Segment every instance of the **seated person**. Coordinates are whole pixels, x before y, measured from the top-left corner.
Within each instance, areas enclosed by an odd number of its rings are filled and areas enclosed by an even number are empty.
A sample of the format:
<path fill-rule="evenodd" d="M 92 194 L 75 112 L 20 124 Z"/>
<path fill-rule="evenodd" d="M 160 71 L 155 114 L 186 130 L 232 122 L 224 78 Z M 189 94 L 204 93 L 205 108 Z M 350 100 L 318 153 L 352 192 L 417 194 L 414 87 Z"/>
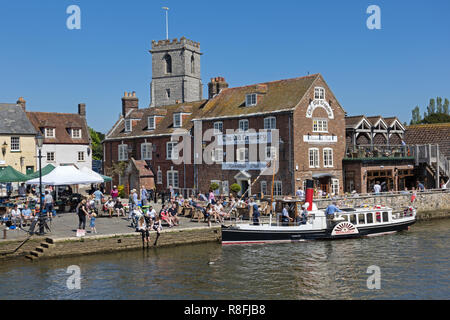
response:
<path fill-rule="evenodd" d="M 178 226 L 179 224 L 179 218 L 177 216 L 177 207 L 176 203 L 173 203 L 171 207 L 168 210 L 168 212 L 171 217 L 172 221 L 175 226 Z"/>
<path fill-rule="evenodd" d="M 125 216 L 125 211 L 123 205 L 120 200 L 119 198 L 118 198 L 114 205 L 114 209 L 117 214 L 118 218 L 120 215 Z"/>
<path fill-rule="evenodd" d="M 256 203 L 253 203 L 253 224 L 255 225 L 259 225 L 259 220 L 260 214 L 258 206 Z"/>
<path fill-rule="evenodd" d="M 22 216 L 25 223 L 26 224 L 32 220 L 33 218 L 32 212 L 29 208 L 27 204 L 25 204 L 24 209 L 22 211 Z"/>
<path fill-rule="evenodd" d="M 109 213 L 109 216 L 112 217 L 114 210 L 115 206 L 115 202 L 111 199 L 113 198 L 109 198 L 105 205 L 106 208 L 108 213 Z"/>
<path fill-rule="evenodd" d="M 215 206 L 214 204 L 214 209 L 218 214 L 221 219 L 222 217 L 222 223 L 224 218 L 228 218 L 231 216 L 227 213 L 226 213 L 224 208 L 222 204 L 222 200 L 218 200 L 216 204 Z"/>
<path fill-rule="evenodd" d="M 159 214 L 161 219 L 167 223 L 168 223 L 170 228 L 173 227 L 174 223 L 173 225 L 172 219 L 169 213 L 168 212 L 166 204 L 165 206 L 164 204 Z"/>
<path fill-rule="evenodd" d="M 14 226 L 17 226 L 18 223 L 21 228 L 22 224 L 22 217 L 21 212 L 17 205 L 14 205 L 13 209 L 11 211 L 11 221 Z"/>
<path fill-rule="evenodd" d="M 283 225 L 287 225 L 290 223 L 288 222 L 294 221 L 292 220 L 294 219 L 290 218 L 288 208 L 289 210 L 289 206 L 287 203 L 283 208 L 281 217 Z"/>

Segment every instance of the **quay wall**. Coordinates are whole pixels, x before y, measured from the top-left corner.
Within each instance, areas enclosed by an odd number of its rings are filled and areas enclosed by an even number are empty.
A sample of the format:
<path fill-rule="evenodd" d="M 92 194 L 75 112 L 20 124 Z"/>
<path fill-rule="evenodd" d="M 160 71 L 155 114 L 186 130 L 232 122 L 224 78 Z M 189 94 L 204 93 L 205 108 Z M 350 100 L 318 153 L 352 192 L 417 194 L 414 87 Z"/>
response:
<path fill-rule="evenodd" d="M 64 238 L 52 238 L 53 245 L 40 256 L 39 259 L 74 256 L 78 256 L 88 254 L 107 253 L 125 250 L 140 249 L 143 247 L 141 233 L 131 233 L 115 234 L 91 236 L 80 238 L 76 237 Z M 219 226 L 210 227 L 205 227 L 170 230 L 163 230 L 160 235 L 156 247 L 163 247 L 180 245 L 221 241 L 221 234 Z M 22 247 L 14 254 L 2 255 L 2 253 L 11 251 L 16 249 L 22 241 L 0 241 L 0 261 L 10 260 L 18 258 L 23 259 L 39 246 L 41 242 L 45 242 L 45 237 L 33 237 Z M 156 238 L 156 232 L 151 232 L 150 237 L 151 243 L 150 248 L 154 247 L 153 244 Z"/>
<path fill-rule="evenodd" d="M 382 205 L 393 208 L 394 211 L 403 209 L 411 205 L 411 194 L 382 194 L 375 196 L 376 195 L 354 197 L 350 196 L 346 198 L 337 200 L 327 199 L 315 199 L 314 201 L 317 205 L 319 209 L 324 209 L 330 204 L 335 201 L 340 204 L 351 207 L 366 205 Z M 445 218 L 450 217 L 450 191 L 440 191 L 442 192 L 433 191 L 431 192 L 418 192 L 413 207 L 417 208 L 417 221 L 438 218 Z"/>

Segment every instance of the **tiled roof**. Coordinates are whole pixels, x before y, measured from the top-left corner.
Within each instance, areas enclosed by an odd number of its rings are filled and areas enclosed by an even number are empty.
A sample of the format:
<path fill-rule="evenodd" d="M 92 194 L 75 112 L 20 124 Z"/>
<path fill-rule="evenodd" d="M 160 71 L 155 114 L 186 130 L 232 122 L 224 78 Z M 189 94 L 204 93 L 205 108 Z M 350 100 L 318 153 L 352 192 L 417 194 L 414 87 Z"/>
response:
<path fill-rule="evenodd" d="M 346 126 L 350 126 L 353 127 L 357 125 L 363 118 L 366 118 L 362 115 L 358 115 L 360 116 L 355 116 L 345 117 Z"/>
<path fill-rule="evenodd" d="M 122 117 L 117 121 L 115 125 L 110 131 L 105 138 L 105 140 L 144 136 L 161 135 L 165 135 L 173 133 L 177 128 L 173 128 L 173 114 L 181 111 L 179 110 L 191 110 L 190 114 L 183 118 L 182 129 L 190 130 L 192 128 L 193 124 L 191 120 L 200 113 L 207 100 L 200 100 L 202 101 L 191 102 L 154 108 L 155 107 L 150 108 L 135 110 L 126 118 L 137 118 L 141 119 L 137 123 L 133 125 L 131 132 L 125 132 L 124 118 Z M 156 115 L 165 116 L 158 122 L 157 122 L 155 130 L 148 130 L 148 117 Z"/>
<path fill-rule="evenodd" d="M 27 117 L 26 114 L 20 105 L 14 104 L 4 103 L 0 103 L 0 134 L 17 134 L 34 135 L 37 133 L 35 129 Z"/>
<path fill-rule="evenodd" d="M 267 113 L 285 110 L 293 110 L 297 105 L 311 86 L 315 80 L 319 78 L 321 74 L 316 74 L 303 77 L 263 83 L 240 87 L 228 88 L 224 89 L 216 96 L 207 103 L 202 114 L 202 118 L 213 118 L 241 116 L 258 113 Z M 256 106 L 245 106 L 246 94 L 258 93 L 258 101 Z"/>
<path fill-rule="evenodd" d="M 44 138 L 44 144 L 90 144 L 90 135 L 84 118 L 78 114 L 62 113 L 36 112 L 25 112 L 36 130 L 41 130 L 41 131 L 45 137 L 43 128 L 47 127 L 51 128 L 55 128 L 55 138 Z M 71 128 L 81 129 L 81 138 L 73 139 L 69 130 Z"/>
<path fill-rule="evenodd" d="M 390 117 L 386 118 L 381 116 L 372 116 L 368 117 L 361 115 L 357 115 L 359 116 L 348 116 L 345 118 L 347 127 L 355 127 L 363 118 L 365 119 L 373 126 L 377 123 L 380 118 L 385 121 L 388 126 L 392 126 L 395 120 L 399 121 L 397 117 Z"/>
<path fill-rule="evenodd" d="M 405 142 L 412 145 L 419 144 L 439 144 L 439 149 L 447 158 L 450 157 L 450 123 L 442 123 L 440 124 L 434 124 L 414 125 L 406 127 L 405 138 Z"/>

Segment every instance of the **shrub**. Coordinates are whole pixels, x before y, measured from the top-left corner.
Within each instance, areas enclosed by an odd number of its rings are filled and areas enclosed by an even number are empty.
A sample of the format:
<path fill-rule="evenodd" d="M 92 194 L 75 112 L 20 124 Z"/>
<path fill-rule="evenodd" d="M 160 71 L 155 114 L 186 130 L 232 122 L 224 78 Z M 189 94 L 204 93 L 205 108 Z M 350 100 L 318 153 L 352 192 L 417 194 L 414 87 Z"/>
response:
<path fill-rule="evenodd" d="M 237 193 L 241 191 L 241 186 L 239 184 L 235 183 L 236 184 L 232 184 L 230 187 L 230 190 L 235 193 Z"/>
<path fill-rule="evenodd" d="M 119 198 L 126 198 L 125 192 L 124 189 L 124 185 L 119 185 L 118 188 L 119 194 Z"/>
<path fill-rule="evenodd" d="M 210 189 L 214 191 L 218 189 L 219 189 L 220 186 L 216 183 L 211 183 L 210 188 Z"/>

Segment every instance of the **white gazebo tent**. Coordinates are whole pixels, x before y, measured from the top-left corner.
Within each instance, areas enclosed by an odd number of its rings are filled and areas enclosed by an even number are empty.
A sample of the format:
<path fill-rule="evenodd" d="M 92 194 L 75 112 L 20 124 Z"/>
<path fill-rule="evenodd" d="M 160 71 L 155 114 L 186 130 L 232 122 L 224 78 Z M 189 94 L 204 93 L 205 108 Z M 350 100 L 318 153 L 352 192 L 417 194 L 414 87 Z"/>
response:
<path fill-rule="evenodd" d="M 52 171 L 48 174 L 42 177 L 42 185 L 49 185 L 53 186 L 70 185 L 87 184 L 96 183 L 103 183 L 103 178 L 94 176 L 94 175 L 83 172 L 77 169 L 73 166 L 58 166 Z M 26 184 L 33 185 L 39 184 L 39 178 L 38 178 L 27 181 Z"/>
<path fill-rule="evenodd" d="M 93 177 L 101 179 L 101 183 L 105 182 L 104 181 L 104 178 L 99 174 L 96 172 L 92 170 L 87 167 L 82 167 L 80 170 L 80 171 L 89 175 Z"/>

